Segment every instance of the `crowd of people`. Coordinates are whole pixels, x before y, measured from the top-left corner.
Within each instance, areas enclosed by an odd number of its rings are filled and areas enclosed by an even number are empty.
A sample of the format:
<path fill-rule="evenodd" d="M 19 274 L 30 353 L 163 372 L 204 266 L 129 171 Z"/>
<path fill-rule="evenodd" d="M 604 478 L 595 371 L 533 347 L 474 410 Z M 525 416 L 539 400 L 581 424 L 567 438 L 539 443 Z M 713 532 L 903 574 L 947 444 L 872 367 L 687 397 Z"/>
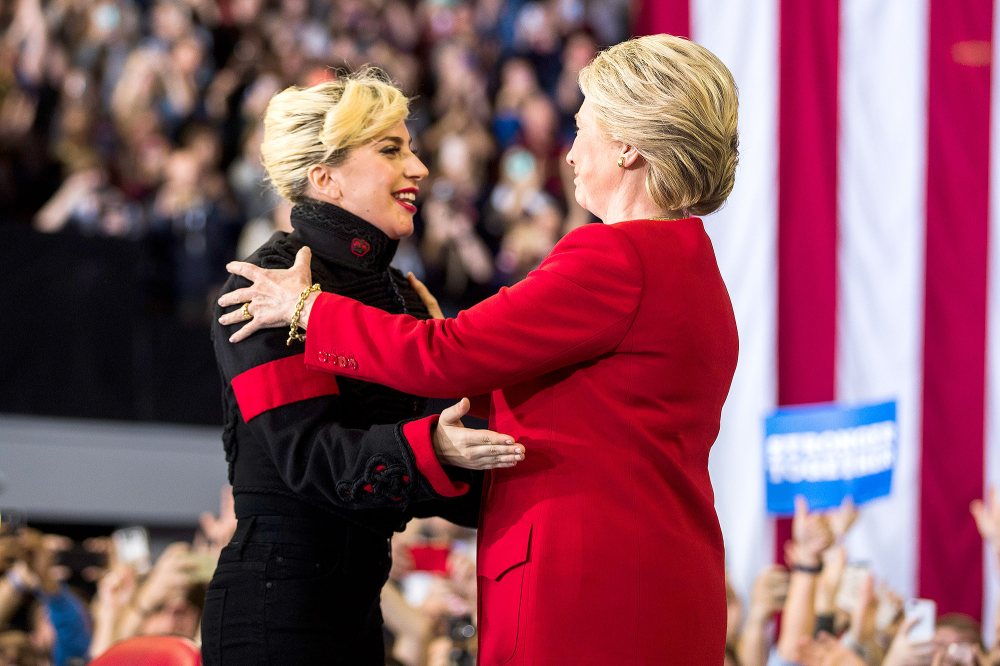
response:
<path fill-rule="evenodd" d="M 178 635 L 197 640 L 206 582 L 221 548 L 229 541 L 236 526 L 231 494 L 224 492 L 218 515 L 204 514 L 194 541 L 170 543 L 148 568 L 117 553 L 114 538 L 96 538 L 80 543 L 25 527 L 0 533 L 0 663 L 4 666 L 83 665 L 119 640 L 140 635 Z M 726 666 L 979 666 L 1000 663 L 1000 636 L 995 628 L 984 633 L 973 617 L 951 613 L 938 616 L 930 639 L 914 639 L 917 619 L 906 615 L 903 598 L 879 580 L 879 572 L 853 569 L 842 539 L 859 514 L 849 500 L 836 511 L 812 512 L 800 504 L 783 562 L 760 571 L 747 600 L 729 589 Z M 475 664 L 477 615 L 474 531 L 435 518 L 414 520 L 392 540 L 393 568 L 382 593 L 388 663 L 397 666 L 464 666 Z M 988 500 L 973 505 L 969 520 L 975 520 L 992 557 L 992 566 L 1000 568 L 1000 498 L 992 491 Z M 675 663 L 665 654 L 662 664 Z"/>
<path fill-rule="evenodd" d="M 576 75 L 600 48 L 628 36 L 629 1 L 555 0 L 354 0 L 350 2 L 241 0 L 18 0 L 0 5 L 0 205 L 7 222 L 30 220 L 36 229 L 132 239 L 150 256 L 149 289 L 153 297 L 186 320 L 203 321 L 227 260 L 247 256 L 276 229 L 288 228 L 288 209 L 266 187 L 259 157 L 262 112 L 271 95 L 292 84 L 308 85 L 367 64 L 381 66 L 414 101 L 410 133 L 434 176 L 424 184 L 417 236 L 402 247 L 396 263 L 426 279 L 449 313 L 525 276 L 567 230 L 590 219 L 572 197 L 572 176 L 562 159 L 572 138 L 573 116 L 581 101 Z"/>

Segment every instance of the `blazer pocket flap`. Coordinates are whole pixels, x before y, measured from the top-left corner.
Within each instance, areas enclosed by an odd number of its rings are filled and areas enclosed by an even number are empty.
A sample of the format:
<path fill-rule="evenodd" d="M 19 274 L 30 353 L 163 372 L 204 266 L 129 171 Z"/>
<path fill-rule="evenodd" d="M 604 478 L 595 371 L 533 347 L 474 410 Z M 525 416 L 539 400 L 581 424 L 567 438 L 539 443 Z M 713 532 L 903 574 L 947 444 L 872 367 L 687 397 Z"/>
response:
<path fill-rule="evenodd" d="M 482 543 L 479 555 L 480 569 L 480 575 L 499 581 L 504 574 L 513 568 L 528 561 L 532 529 L 532 523 L 515 524 L 490 543 Z"/>

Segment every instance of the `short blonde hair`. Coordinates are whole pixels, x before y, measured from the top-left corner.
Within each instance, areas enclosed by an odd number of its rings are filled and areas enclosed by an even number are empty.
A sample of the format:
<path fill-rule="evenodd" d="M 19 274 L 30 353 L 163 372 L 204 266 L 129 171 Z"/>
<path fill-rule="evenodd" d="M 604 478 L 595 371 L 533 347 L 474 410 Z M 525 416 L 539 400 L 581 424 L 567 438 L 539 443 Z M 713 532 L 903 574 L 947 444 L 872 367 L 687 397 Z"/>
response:
<path fill-rule="evenodd" d="M 735 82 L 728 68 L 710 51 L 688 40 L 670 35 L 660 34 L 631 39 L 605 50 L 581 71 L 579 78 L 581 88 L 593 107 L 598 126 L 609 138 L 635 147 L 649 165 L 645 185 L 648 193 L 657 205 L 668 211 L 688 211 L 692 214 L 706 215 L 720 208 L 732 191 L 738 158 L 737 93 Z"/>
<path fill-rule="evenodd" d="M 317 164 L 336 165 L 344 161 L 351 149 L 375 140 L 407 117 L 409 100 L 401 91 L 389 82 L 385 74 L 376 68 L 367 69 L 306 88 L 293 86 L 274 95 L 267 106 L 264 117 L 264 132 L 260 150 L 262 161 L 270 181 L 280 195 L 296 204 L 305 198 L 308 168 Z"/>

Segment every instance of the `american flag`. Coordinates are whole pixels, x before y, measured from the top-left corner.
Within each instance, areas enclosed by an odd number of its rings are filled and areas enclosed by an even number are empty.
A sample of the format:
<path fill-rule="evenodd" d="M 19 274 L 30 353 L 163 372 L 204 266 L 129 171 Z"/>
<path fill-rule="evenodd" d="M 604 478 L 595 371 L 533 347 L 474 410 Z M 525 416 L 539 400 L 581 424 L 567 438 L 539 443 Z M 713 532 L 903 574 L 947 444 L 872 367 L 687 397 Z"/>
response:
<path fill-rule="evenodd" d="M 757 572 L 776 557 L 789 529 L 765 516 L 761 417 L 775 406 L 827 401 L 898 400 L 900 446 L 891 496 L 866 506 L 847 542 L 851 559 L 868 561 L 876 575 L 906 596 L 935 598 L 941 613 L 956 611 L 990 619 L 998 587 L 968 507 L 991 483 L 1000 485 L 1000 186 L 1000 103 L 993 38 L 1000 16 L 992 0 L 648 0 L 636 7 L 636 33 L 667 32 L 687 36 L 711 49 L 729 65 L 741 90 L 741 162 L 733 195 L 724 209 L 706 220 L 736 308 L 741 340 L 740 360 L 711 465 L 731 576 L 738 589 L 747 590 Z"/>

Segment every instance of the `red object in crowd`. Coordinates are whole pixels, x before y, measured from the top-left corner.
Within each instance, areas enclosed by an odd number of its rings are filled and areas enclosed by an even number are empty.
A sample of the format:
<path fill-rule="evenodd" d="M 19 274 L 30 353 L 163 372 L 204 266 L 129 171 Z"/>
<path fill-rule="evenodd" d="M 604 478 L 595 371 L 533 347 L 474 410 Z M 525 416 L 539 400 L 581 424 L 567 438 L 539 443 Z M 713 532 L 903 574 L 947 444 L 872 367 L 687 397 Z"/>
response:
<path fill-rule="evenodd" d="M 709 664 L 722 664 L 726 621 L 723 544 L 708 471 L 709 450 L 719 432 L 721 411 L 737 362 L 737 334 L 730 299 L 701 219 L 638 221 L 588 225 L 567 234 L 538 269 L 521 282 L 451 319 L 423 321 L 390 314 L 332 294 L 321 294 L 310 315 L 305 358 L 311 367 L 438 398 L 489 392 L 490 429 L 516 437 L 526 448 L 525 460 L 512 469 L 493 470 L 486 484 L 479 537 L 480 663 L 487 664 Z M 328 362 L 339 355 L 356 360 L 348 366 Z"/>
<path fill-rule="evenodd" d="M 413 562 L 413 569 L 416 571 L 423 571 L 446 574 L 448 573 L 448 556 L 450 555 L 451 549 L 449 545 L 440 545 L 430 544 L 428 545 L 414 545 L 409 547 L 410 554 Z"/>
<path fill-rule="evenodd" d="M 90 662 L 90 666 L 135 666 L 139 664 L 143 666 L 201 666 L 200 649 L 192 640 L 178 636 L 140 636 L 118 642 L 103 653 Z"/>

